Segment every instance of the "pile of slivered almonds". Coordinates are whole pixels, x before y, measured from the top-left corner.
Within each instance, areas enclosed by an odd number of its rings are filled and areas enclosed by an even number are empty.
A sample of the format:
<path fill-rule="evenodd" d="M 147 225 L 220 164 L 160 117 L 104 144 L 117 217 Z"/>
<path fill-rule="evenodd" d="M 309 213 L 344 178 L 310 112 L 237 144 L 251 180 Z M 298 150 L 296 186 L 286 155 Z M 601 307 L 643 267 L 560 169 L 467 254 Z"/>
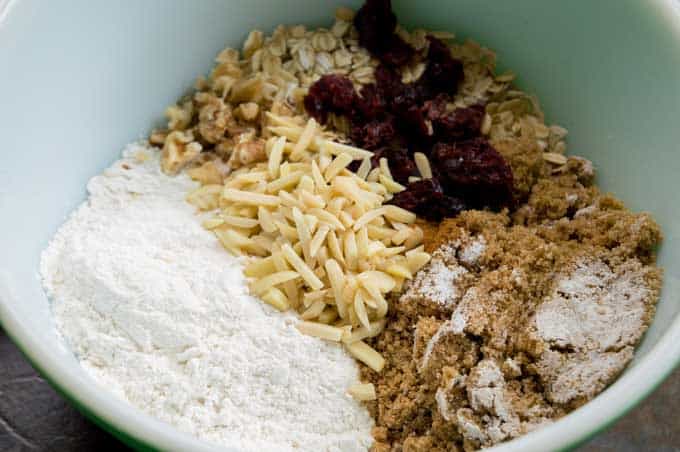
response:
<path fill-rule="evenodd" d="M 423 231 L 415 224 L 416 214 L 386 203 L 404 187 L 393 180 L 386 160 L 381 158 L 379 167 L 371 169 L 372 153 L 347 144 L 343 136 L 323 129 L 315 120 L 306 118 L 302 101 L 308 87 L 326 73 L 347 73 L 357 85 L 370 82 L 376 62 L 358 45 L 356 33 L 351 26 L 353 11 L 340 7 L 333 28 L 308 31 L 302 26 L 278 27 L 270 38 L 257 31 L 250 32 L 241 52 L 228 48 L 221 52 L 210 76 L 197 80 L 196 93 L 167 110 L 168 129 L 155 131 L 149 141 L 162 147 L 162 169 L 170 175 L 184 169 L 202 186 L 189 194 L 186 200 L 203 211 L 215 213 L 203 223 L 205 228 L 213 231 L 225 249 L 236 255 L 251 256 L 244 273 L 251 278 L 250 292 L 280 311 L 295 309 L 302 319 L 296 327 L 303 333 L 343 344 L 354 357 L 379 373 L 385 364 L 382 356 L 362 340 L 379 334 L 385 326 L 389 292 L 400 292 L 403 284 L 431 259 L 422 247 Z M 370 400 L 376 397 L 372 384 L 358 384 L 348 390 L 358 400 Z M 422 177 L 432 177 L 427 159 L 420 155 L 416 159 Z M 359 165 L 355 172 L 348 169 L 355 159 Z"/>

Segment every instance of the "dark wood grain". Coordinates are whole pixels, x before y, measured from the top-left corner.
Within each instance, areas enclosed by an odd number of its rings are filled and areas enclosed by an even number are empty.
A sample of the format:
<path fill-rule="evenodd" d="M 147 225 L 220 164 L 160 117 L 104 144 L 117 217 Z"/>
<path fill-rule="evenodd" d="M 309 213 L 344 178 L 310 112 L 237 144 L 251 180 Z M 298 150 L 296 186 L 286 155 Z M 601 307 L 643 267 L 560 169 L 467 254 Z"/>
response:
<path fill-rule="evenodd" d="M 81 415 L 67 402 L 58 395 L 43 378 L 39 376 L 5 335 L 0 331 L 0 451 L 57 451 L 61 452 L 119 450 L 127 449 L 107 433 L 97 427 Z"/>

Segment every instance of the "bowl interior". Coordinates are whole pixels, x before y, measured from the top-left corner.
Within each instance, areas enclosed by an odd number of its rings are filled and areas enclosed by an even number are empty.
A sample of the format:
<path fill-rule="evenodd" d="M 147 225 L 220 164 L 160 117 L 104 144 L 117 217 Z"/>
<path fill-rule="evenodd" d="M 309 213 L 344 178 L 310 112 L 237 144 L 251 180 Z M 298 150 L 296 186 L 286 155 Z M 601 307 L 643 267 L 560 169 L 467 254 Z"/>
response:
<path fill-rule="evenodd" d="M 216 54 L 227 44 L 237 45 L 253 27 L 269 31 L 278 23 L 329 24 L 336 5 L 351 2 L 292 0 L 284 3 L 262 0 L 207 0 L 189 3 L 180 0 L 43 2 L 36 0 L 13 0 L 0 20 L 0 120 L 4 146 L 0 155 L 0 210 L 3 220 L 0 247 L 0 321 L 26 354 L 64 393 L 108 427 L 140 443 L 169 449 L 205 447 L 161 424 L 150 420 L 98 390 L 57 338 L 50 317 L 49 304 L 41 288 L 37 271 L 40 251 L 71 210 L 85 198 L 85 182 L 113 161 L 126 143 L 141 138 L 162 119 L 163 109 L 191 86 L 196 75 L 209 69 Z M 519 76 L 519 85 L 538 96 L 549 120 L 569 128 L 569 152 L 592 159 L 598 170 L 598 183 L 624 200 L 632 209 L 651 211 L 666 234 L 658 259 L 665 270 L 665 285 L 655 320 L 623 378 L 595 402 L 552 427 L 552 447 L 563 447 L 580 440 L 650 391 L 678 360 L 680 350 L 669 346 L 680 337 L 680 322 L 673 323 L 680 311 L 680 253 L 680 211 L 675 205 L 680 169 L 680 127 L 680 40 L 678 6 L 672 0 L 648 2 L 621 0 L 616 4 L 578 0 L 568 2 L 469 0 L 394 1 L 396 10 L 403 24 L 453 31 L 462 39 L 470 37 L 497 51 L 501 68 L 512 68 Z M 520 440 L 524 450 L 545 448 L 547 436 L 539 433 Z"/>

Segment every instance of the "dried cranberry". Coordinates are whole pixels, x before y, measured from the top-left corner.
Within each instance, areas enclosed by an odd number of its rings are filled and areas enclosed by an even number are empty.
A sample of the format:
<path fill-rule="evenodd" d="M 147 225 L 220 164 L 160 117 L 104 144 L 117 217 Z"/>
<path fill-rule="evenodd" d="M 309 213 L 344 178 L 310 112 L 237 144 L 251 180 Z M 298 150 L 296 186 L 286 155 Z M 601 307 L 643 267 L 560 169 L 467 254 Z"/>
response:
<path fill-rule="evenodd" d="M 398 91 L 395 92 L 392 100 L 391 107 L 395 114 L 399 114 L 407 111 L 414 106 L 419 107 L 425 99 L 424 93 L 420 86 L 415 84 L 401 84 Z"/>
<path fill-rule="evenodd" d="M 376 80 L 376 86 L 385 100 L 390 100 L 399 95 L 403 92 L 405 85 L 402 83 L 400 74 L 396 71 L 382 64 L 380 64 L 374 71 L 374 76 Z"/>
<path fill-rule="evenodd" d="M 420 204 L 425 201 L 428 201 L 434 197 L 439 196 L 444 194 L 443 190 L 440 184 L 436 179 L 432 178 L 433 179 L 422 179 L 422 180 L 410 183 L 405 190 L 394 195 L 391 201 L 391 203 L 412 211 Z"/>
<path fill-rule="evenodd" d="M 408 183 L 408 177 L 419 175 L 416 165 L 406 149 L 402 147 L 389 147 L 385 146 L 374 150 L 371 159 L 371 167 L 375 168 L 379 166 L 379 162 L 382 157 L 387 159 L 389 168 L 394 180 L 404 185 Z M 361 162 L 357 161 L 353 161 L 348 167 L 351 171 L 356 171 Z"/>
<path fill-rule="evenodd" d="M 512 187 L 513 177 L 512 172 L 506 161 L 484 138 L 479 137 L 468 140 L 451 143 L 438 143 L 434 146 L 430 158 L 431 163 L 447 193 L 455 193 L 465 199 L 472 208 L 482 208 L 487 207 L 495 209 L 512 205 Z"/>
<path fill-rule="evenodd" d="M 415 144 L 421 143 L 426 144 L 425 141 L 432 135 L 432 131 L 427 123 L 420 107 L 414 104 L 407 109 L 399 111 L 398 116 L 399 120 L 398 122 L 400 131 L 410 143 Z"/>
<path fill-rule="evenodd" d="M 456 94 L 458 87 L 464 76 L 462 62 L 452 57 L 449 47 L 442 41 L 432 36 L 428 36 L 429 48 L 427 57 L 428 61 L 425 71 L 419 80 L 419 84 L 429 91 L 431 96 L 441 93 Z"/>
<path fill-rule="evenodd" d="M 359 34 L 359 41 L 360 45 L 371 51 L 375 49 L 381 50 L 386 37 L 392 35 L 396 27 L 397 19 L 391 8 L 391 0 L 367 0 L 363 6 L 358 11 L 354 19 L 354 24 Z"/>
<path fill-rule="evenodd" d="M 410 183 L 405 190 L 396 194 L 390 202 L 390 203 L 411 211 L 424 218 L 431 221 L 439 221 L 444 218 L 454 216 L 467 208 L 464 202 L 457 198 L 445 195 L 439 182 L 435 179 L 426 179 Z"/>
<path fill-rule="evenodd" d="M 379 160 L 384 157 L 384 158 L 388 158 L 388 154 L 390 150 L 388 147 L 383 147 L 373 151 L 373 155 L 371 158 L 372 169 L 379 166 Z M 389 163 L 389 158 L 388 160 Z"/>
<path fill-rule="evenodd" d="M 393 66 L 401 66 L 406 64 L 415 56 L 415 50 L 400 37 L 393 33 L 386 41 L 384 50 L 375 56 L 384 63 Z"/>
<path fill-rule="evenodd" d="M 328 113 L 347 114 L 351 113 L 356 100 L 356 94 L 352 82 L 345 76 L 333 74 L 323 76 L 310 87 L 307 95 L 304 100 L 305 108 L 310 115 L 322 123 L 326 122 Z"/>
<path fill-rule="evenodd" d="M 481 105 L 477 105 L 465 108 L 459 108 L 451 112 L 440 115 L 432 120 L 433 127 L 435 135 L 439 141 L 449 141 L 460 140 L 474 137 L 480 135 L 481 126 L 485 113 L 485 107 Z"/>
<path fill-rule="evenodd" d="M 420 208 L 420 216 L 430 221 L 435 221 L 439 222 L 445 218 L 455 217 L 461 212 L 469 208 L 464 200 L 460 198 L 444 194 L 434 197 Z"/>
<path fill-rule="evenodd" d="M 449 96 L 446 94 L 438 94 L 435 98 L 425 101 L 422 107 L 423 115 L 431 121 L 435 121 L 447 114 L 447 103 L 449 100 Z"/>
<path fill-rule="evenodd" d="M 376 84 L 368 84 L 363 86 L 360 93 L 360 97 L 357 98 L 357 110 L 367 119 L 373 119 L 384 113 L 386 106 L 386 102 L 380 90 Z"/>
<path fill-rule="evenodd" d="M 393 179 L 403 185 L 408 184 L 408 178 L 419 174 L 416 166 L 413 160 L 409 154 L 406 148 L 393 146 L 389 147 L 385 146 L 374 150 L 371 159 L 371 167 L 375 168 L 379 166 L 379 162 L 381 158 L 386 158 Z M 347 167 L 351 171 L 356 172 L 361 162 L 355 160 Z"/>
<path fill-rule="evenodd" d="M 464 108 L 458 108 L 451 112 L 447 112 L 447 103 L 449 100 L 449 96 L 445 94 L 440 94 L 432 100 L 426 101 L 422 108 L 423 116 L 432 122 L 434 134 L 436 141 L 456 141 L 475 137 L 480 135 L 481 126 L 485 112 L 485 105 L 476 105 Z"/>
<path fill-rule="evenodd" d="M 360 45 L 367 49 L 377 58 L 389 65 L 398 66 L 405 64 L 414 56 L 415 50 L 394 33 L 397 22 L 396 16 L 392 11 L 390 0 L 367 0 L 355 15 L 354 24 L 358 32 Z"/>
<path fill-rule="evenodd" d="M 353 160 L 347 167 L 348 170 L 355 173 L 357 172 L 362 162 L 361 160 Z"/>
<path fill-rule="evenodd" d="M 397 133 L 391 117 L 383 120 L 375 120 L 365 123 L 360 122 L 352 124 L 350 132 L 350 138 L 357 146 L 371 150 L 386 146 L 394 139 Z"/>
<path fill-rule="evenodd" d="M 393 179 L 401 184 L 407 184 L 409 176 L 415 176 L 419 174 L 416 166 L 413 160 L 405 148 L 392 148 L 388 149 L 385 149 L 379 154 L 375 154 L 372 160 L 375 167 L 378 165 L 380 156 L 387 158 L 389 168 L 392 175 Z"/>

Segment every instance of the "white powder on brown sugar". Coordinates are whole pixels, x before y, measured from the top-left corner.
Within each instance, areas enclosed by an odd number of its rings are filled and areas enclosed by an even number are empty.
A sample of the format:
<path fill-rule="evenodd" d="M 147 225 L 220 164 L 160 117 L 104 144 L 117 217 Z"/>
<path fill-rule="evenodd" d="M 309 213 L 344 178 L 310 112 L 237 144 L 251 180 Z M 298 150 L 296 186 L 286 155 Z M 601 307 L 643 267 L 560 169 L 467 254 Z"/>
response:
<path fill-rule="evenodd" d="M 279 313 L 248 295 L 241 263 L 223 250 L 211 233 L 203 229 L 184 197 L 195 185 L 187 176 L 168 177 L 160 172 L 158 152 L 140 145 L 130 145 L 122 159 L 88 184 L 90 197 L 61 228 L 43 254 L 41 268 L 44 286 L 52 300 L 56 325 L 88 373 L 107 388 L 141 410 L 202 439 L 246 451 L 273 450 L 343 451 L 364 450 L 371 444 L 372 421 L 366 409 L 344 393 L 358 378 L 357 364 L 338 346 L 298 333 L 293 315 Z"/>
<path fill-rule="evenodd" d="M 563 405 L 590 399 L 604 389 L 632 358 L 634 345 L 639 341 L 648 320 L 652 290 L 646 276 L 655 270 L 633 258 L 614 266 L 606 263 L 607 256 L 578 256 L 558 275 L 544 274 L 545 283 L 550 284 L 547 295 L 538 301 L 536 313 L 513 321 L 527 322 L 527 329 L 545 349 L 533 364 L 545 389 L 544 400 L 529 407 L 522 401 L 526 396 L 514 386 L 506 385 L 506 379 L 517 379 L 523 375 L 522 367 L 508 355 L 504 360 L 484 359 L 476 363 L 467 373 L 457 374 L 441 381 L 434 398 L 439 412 L 445 420 L 456 423 L 459 433 L 469 441 L 484 447 L 515 437 L 551 422 Z M 432 264 L 425 268 L 419 284 L 409 287 L 402 300 L 435 299 L 432 288 L 441 277 L 434 272 L 444 272 L 446 280 L 464 265 L 467 270 L 465 279 L 451 279 L 452 287 L 447 287 L 447 293 L 457 296 L 444 305 L 451 316 L 442 322 L 427 342 L 417 368 L 421 373 L 430 367 L 439 365 L 433 357 L 442 356 L 441 347 L 451 347 L 460 342 L 445 340 L 452 337 L 463 337 L 474 333 L 483 318 L 501 318 L 495 299 L 508 300 L 512 289 L 484 291 L 485 277 L 491 273 L 495 284 L 504 281 L 497 276 L 501 273 L 520 286 L 524 277 L 522 268 L 503 268 L 495 271 L 494 263 L 479 265 L 487 246 L 487 239 L 482 236 L 461 238 L 459 233 L 456 238 L 435 251 Z M 415 333 L 413 346 L 415 357 L 418 344 Z M 491 244 L 496 247 L 498 238 L 491 237 Z M 448 353 L 455 355 L 458 350 L 453 349 Z"/>
<path fill-rule="evenodd" d="M 455 256 L 460 243 L 456 242 L 444 245 L 434 252 L 431 260 L 423 269 L 418 272 L 413 280 L 409 282 L 406 290 L 402 296 L 403 301 L 412 298 L 423 298 L 441 307 L 454 307 L 462 295 L 458 286 L 459 281 L 469 272 L 463 266 L 451 262 L 451 256 Z"/>
<path fill-rule="evenodd" d="M 476 237 L 469 243 L 461 248 L 459 252 L 459 260 L 464 264 L 469 266 L 473 266 L 477 265 L 477 262 L 484 252 L 486 248 L 486 242 L 485 237 L 481 235 Z"/>
<path fill-rule="evenodd" d="M 449 334 L 462 334 L 473 306 L 476 302 L 477 291 L 473 286 L 467 290 L 458 286 L 463 276 L 469 273 L 459 262 L 470 267 L 476 267 L 486 248 L 486 239 L 481 235 L 468 241 L 463 246 L 457 241 L 443 245 L 433 253 L 432 261 L 416 277 L 414 282 L 404 295 L 404 299 L 419 297 L 424 297 L 446 307 L 455 308 L 450 319 L 444 322 L 428 342 L 419 366 L 421 370 L 428 366 L 434 348 L 442 338 Z"/>
<path fill-rule="evenodd" d="M 615 271 L 598 258 L 587 258 L 576 262 L 573 269 L 559 279 L 553 292 L 538 308 L 535 318 L 538 337 L 556 350 L 546 350 L 537 365 L 541 376 L 548 383 L 547 394 L 553 402 L 567 403 L 575 399 L 592 397 L 601 391 L 627 364 L 632 358 L 635 344 L 640 340 L 648 311 L 647 302 L 651 293 L 643 277 L 647 269 L 635 259 L 630 259 Z"/>

